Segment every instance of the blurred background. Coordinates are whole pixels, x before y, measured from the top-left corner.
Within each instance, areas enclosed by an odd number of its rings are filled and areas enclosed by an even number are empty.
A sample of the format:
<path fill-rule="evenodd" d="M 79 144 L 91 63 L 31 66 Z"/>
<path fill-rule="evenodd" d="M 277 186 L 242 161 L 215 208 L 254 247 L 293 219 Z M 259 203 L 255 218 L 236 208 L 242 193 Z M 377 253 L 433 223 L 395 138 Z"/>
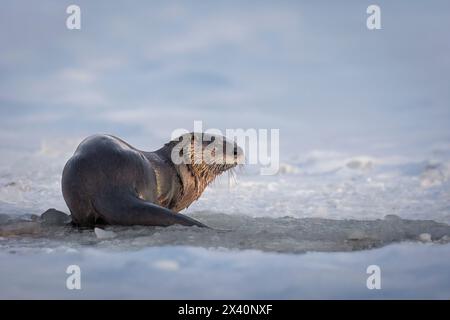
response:
<path fill-rule="evenodd" d="M 1 2 L 0 23 L 0 145 L 2 154 L 24 150 L 37 150 L 43 142 L 57 138 L 78 138 L 100 132 L 115 134 L 146 150 L 159 147 L 175 128 L 192 129 L 194 120 L 203 120 L 205 128 L 280 128 L 282 158 L 316 149 L 355 150 L 364 153 L 413 153 L 448 145 L 450 134 L 450 44 L 448 36 L 450 25 L 448 1 L 433 1 L 433 6 L 424 1 L 376 1 L 381 8 L 382 30 L 368 30 L 366 9 L 373 1 L 135 1 L 15 1 L 6 0 Z M 73 3 L 81 7 L 81 30 L 67 30 L 66 25 L 66 8 Z"/>
<path fill-rule="evenodd" d="M 155 150 L 170 138 L 172 131 L 178 128 L 193 130 L 194 120 L 202 120 L 204 128 L 280 129 L 281 176 L 272 178 L 255 177 L 242 183 L 231 195 L 220 189 L 207 192 L 193 208 L 262 216 L 320 216 L 372 218 L 394 213 L 409 217 L 431 217 L 449 222 L 450 174 L 450 44 L 448 35 L 450 24 L 448 1 L 377 1 L 381 9 L 381 30 L 369 30 L 366 25 L 368 1 L 133 1 L 76 1 L 81 10 L 81 30 L 68 30 L 66 25 L 68 1 L 2 1 L 0 16 L 0 207 L 4 211 L 45 210 L 51 205 L 65 209 L 59 188 L 63 165 L 83 138 L 94 133 L 107 133 L 116 135 L 142 150 Z M 236 202 L 224 208 L 223 201 L 231 196 Z M 247 167 L 246 173 L 256 173 Z"/>

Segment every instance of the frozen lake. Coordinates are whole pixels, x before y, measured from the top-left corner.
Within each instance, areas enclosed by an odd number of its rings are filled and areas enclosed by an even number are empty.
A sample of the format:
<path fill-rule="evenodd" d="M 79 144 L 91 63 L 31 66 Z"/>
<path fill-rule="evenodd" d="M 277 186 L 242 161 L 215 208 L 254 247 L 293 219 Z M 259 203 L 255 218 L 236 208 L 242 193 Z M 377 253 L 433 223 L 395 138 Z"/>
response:
<path fill-rule="evenodd" d="M 253 250 L 210 250 L 202 248 L 169 246 L 119 252 L 94 248 L 75 249 L 61 246 L 53 249 L 17 250 L 13 253 L 2 250 L 0 254 L 0 268 L 1 298 L 44 298 L 71 299 L 94 298 L 128 299 L 132 298 L 201 299 L 304 299 L 327 298 L 336 299 L 351 298 L 355 299 L 402 298 L 448 299 L 450 295 L 450 260 L 450 245 L 401 243 L 378 249 L 348 253 L 323 253 L 289 254 L 265 253 Z M 81 267 L 81 290 L 66 290 L 66 267 L 74 264 Z M 377 264 L 381 269 L 381 290 L 367 290 L 367 266 Z"/>
<path fill-rule="evenodd" d="M 174 226 L 166 228 L 136 227 L 106 227 L 103 233 L 90 230 L 79 231 L 63 226 L 45 226 L 38 217 L 50 205 L 67 212 L 59 190 L 59 181 L 64 157 L 38 153 L 24 156 L 14 167 L 14 171 L 2 171 L 0 218 L 0 278 L 2 298 L 230 298 L 262 299 L 331 298 L 450 298 L 450 231 L 448 211 L 449 187 L 444 163 L 431 167 L 426 160 L 390 165 L 375 160 L 371 165 L 355 165 L 355 159 L 338 161 L 324 157 L 312 162 L 298 160 L 285 165 L 286 171 L 276 176 L 262 177 L 249 169 L 237 176 L 237 181 L 230 184 L 225 177 L 217 181 L 186 213 L 214 228 L 210 230 L 193 227 Z M 82 274 L 82 290 L 66 290 L 66 267 L 74 264 L 80 266 Z M 381 267 L 382 290 L 368 290 L 366 269 L 370 264 Z"/>
<path fill-rule="evenodd" d="M 214 228 L 210 230 L 177 226 L 166 228 L 124 227 L 106 227 L 106 233 L 96 233 L 92 230 L 77 231 L 66 227 L 42 225 L 38 216 L 51 206 L 68 213 L 60 192 L 60 180 L 63 165 L 78 141 L 56 139 L 41 146 L 36 151 L 19 153 L 13 163 L 3 165 L 0 171 L 0 276 L 1 298 L 293 298 L 450 298 L 450 247 L 449 204 L 450 194 L 448 150 L 445 145 L 429 153 L 423 152 L 415 157 L 387 157 L 314 151 L 299 157 L 289 157 L 282 163 L 280 174 L 273 176 L 260 176 L 256 167 L 248 166 L 238 173 L 235 181 L 221 176 L 186 213 Z M 66 269 L 71 264 L 79 265 L 82 273 L 82 287 L 81 291 L 65 289 Z M 369 290 L 366 286 L 368 265 L 378 265 L 381 269 L 382 290 Z"/>
<path fill-rule="evenodd" d="M 450 298 L 450 124 L 449 1 L 377 1 L 382 11 L 382 30 L 367 30 L 367 3 L 357 1 L 312 3 L 299 1 L 218 1 L 203 3 L 180 1 L 135 1 L 132 6 L 125 1 L 76 1 L 82 11 L 82 30 L 68 30 L 65 25 L 67 2 L 41 1 L 35 4 L 14 0 L 4 0 L 0 14 L 0 298 L 446 298 Z M 107 228 L 106 233 L 44 226 L 37 217 L 50 207 L 69 212 L 61 195 L 61 174 L 64 165 L 82 139 L 97 132 L 116 135 L 139 149 L 151 151 L 161 147 L 178 127 L 192 130 L 194 120 L 202 120 L 206 129 L 280 129 L 280 174 L 261 177 L 258 166 L 247 165 L 237 173 L 237 182 L 222 176 L 186 212 L 212 227 L 212 231 L 181 227 L 159 228 Z M 66 290 L 67 265 L 78 264 L 82 272 L 82 290 Z M 367 290 L 367 266 L 378 265 L 381 269 L 382 290 Z"/>

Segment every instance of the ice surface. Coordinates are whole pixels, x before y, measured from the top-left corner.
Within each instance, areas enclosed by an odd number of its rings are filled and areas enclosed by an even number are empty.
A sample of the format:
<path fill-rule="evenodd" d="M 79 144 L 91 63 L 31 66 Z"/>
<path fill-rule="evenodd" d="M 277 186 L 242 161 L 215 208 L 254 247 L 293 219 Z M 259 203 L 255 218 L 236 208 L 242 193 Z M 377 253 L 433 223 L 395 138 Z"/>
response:
<path fill-rule="evenodd" d="M 450 238 L 450 226 L 429 220 L 407 220 L 391 215 L 384 219 L 363 221 L 357 220 L 335 220 L 319 218 L 302 218 L 284 217 L 280 218 L 264 217 L 255 217 L 206 212 L 197 212 L 191 215 L 212 228 L 210 229 L 180 226 L 162 227 L 127 227 L 109 226 L 104 229 L 80 230 L 67 226 L 46 226 L 37 221 L 29 221 L 28 217 L 17 219 L 3 217 L 4 223 L 0 227 L 0 236 L 4 238 L 0 243 L 0 248 L 7 250 L 16 250 L 22 248 L 32 249 L 53 248 L 61 246 L 76 248 L 90 246 L 121 251 L 159 246 L 192 246 L 210 248 L 245 249 L 291 253 L 300 253 L 308 251 L 350 251 L 374 248 L 401 241 L 432 241 L 436 243 L 448 243 Z"/>
<path fill-rule="evenodd" d="M 450 259 L 450 245 L 419 244 L 403 243 L 384 247 L 380 249 L 341 253 L 308 253 L 300 255 L 268 253 L 252 250 L 212 250 L 188 247 L 157 247 L 119 252 L 97 248 L 70 248 L 65 246 L 29 252 L 24 249 L 12 252 L 0 251 L 0 298 L 50 298 L 65 299 L 120 298 L 187 299 L 320 299 L 329 298 L 333 299 L 416 298 L 448 299 L 450 295 Z M 66 290 L 66 267 L 76 264 L 81 268 L 81 290 Z M 381 290 L 367 290 L 367 267 L 372 264 L 379 265 L 381 272 Z"/>
<path fill-rule="evenodd" d="M 226 174 L 213 183 L 204 193 L 186 212 L 188 213 L 204 211 L 244 215 L 255 217 L 317 217 L 335 219 L 381 219 L 388 214 L 394 214 L 406 219 L 424 219 L 450 223 L 450 183 L 449 177 L 450 147 L 439 157 L 434 153 L 408 158 L 396 156 L 380 157 L 324 151 L 313 151 L 305 155 L 289 159 L 281 164 L 280 174 L 273 176 L 260 176 L 257 167 L 247 166 L 237 172 L 237 182 L 230 187 Z M 40 214 L 51 207 L 68 212 L 62 196 L 60 182 L 63 165 L 77 144 L 67 146 L 62 143 L 53 147 L 62 149 L 57 157 L 47 151 L 24 155 L 20 160 L 0 168 L 0 213 L 9 214 Z"/>
<path fill-rule="evenodd" d="M 35 218 L 50 207 L 68 212 L 61 195 L 60 181 L 64 158 L 70 155 L 73 145 L 57 144 L 55 148 L 61 151 L 55 156 L 48 145 L 41 151 L 23 156 L 22 160 L 0 169 L 0 234 L 4 239 L 0 244 L 2 248 L 56 247 L 62 245 L 77 247 L 86 245 L 122 249 L 154 246 L 185 245 L 204 247 L 243 249 L 284 252 L 327 251 L 346 251 L 372 248 L 395 242 L 408 240 L 424 241 L 424 234 L 429 234 L 433 242 L 447 242 L 450 235 L 448 231 L 450 220 L 450 184 L 447 178 L 448 153 L 438 157 L 434 154 L 416 158 L 368 156 L 316 150 L 283 163 L 281 172 L 274 176 L 260 176 L 257 168 L 249 166 L 237 172 L 237 183 L 231 186 L 226 181 L 226 176 L 220 178 L 207 189 L 200 199 L 184 212 L 211 226 L 213 230 L 174 226 L 169 228 L 107 228 L 105 232 L 82 231 L 76 232 L 67 228 L 44 226 Z M 109 231 L 115 232 L 115 236 L 110 240 Z"/>
<path fill-rule="evenodd" d="M 109 239 L 114 238 L 116 237 L 116 233 L 112 231 L 107 231 L 100 228 L 95 227 L 94 230 L 94 232 L 97 238 L 100 239 Z"/>

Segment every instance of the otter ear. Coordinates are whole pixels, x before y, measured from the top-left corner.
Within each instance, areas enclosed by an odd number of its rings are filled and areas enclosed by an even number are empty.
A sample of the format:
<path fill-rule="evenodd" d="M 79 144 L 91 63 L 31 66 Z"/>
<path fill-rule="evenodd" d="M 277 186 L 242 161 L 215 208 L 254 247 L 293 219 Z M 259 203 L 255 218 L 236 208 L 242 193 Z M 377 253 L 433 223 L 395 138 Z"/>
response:
<path fill-rule="evenodd" d="M 183 139 L 183 137 L 182 136 L 178 136 L 178 137 L 172 139 L 168 144 L 171 143 L 178 143 L 182 141 Z"/>

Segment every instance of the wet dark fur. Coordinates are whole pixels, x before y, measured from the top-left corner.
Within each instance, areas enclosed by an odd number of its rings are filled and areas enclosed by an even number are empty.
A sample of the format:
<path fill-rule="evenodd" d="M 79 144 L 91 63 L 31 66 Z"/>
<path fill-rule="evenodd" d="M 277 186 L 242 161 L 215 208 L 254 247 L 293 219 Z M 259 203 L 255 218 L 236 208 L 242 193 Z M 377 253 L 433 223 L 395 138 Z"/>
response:
<path fill-rule="evenodd" d="M 187 207 L 194 201 L 198 199 L 208 184 L 218 175 L 235 166 L 235 164 L 218 164 L 210 163 L 174 164 L 171 159 L 171 151 L 178 141 L 171 141 L 155 152 L 147 152 L 138 150 L 119 138 L 108 135 L 95 135 L 87 138 L 80 144 L 74 154 L 68 161 L 64 169 L 62 177 L 62 190 L 64 198 L 70 210 L 74 224 L 83 227 L 92 227 L 99 224 L 168 226 L 174 224 L 205 227 L 203 224 L 187 216 L 177 213 Z"/>

